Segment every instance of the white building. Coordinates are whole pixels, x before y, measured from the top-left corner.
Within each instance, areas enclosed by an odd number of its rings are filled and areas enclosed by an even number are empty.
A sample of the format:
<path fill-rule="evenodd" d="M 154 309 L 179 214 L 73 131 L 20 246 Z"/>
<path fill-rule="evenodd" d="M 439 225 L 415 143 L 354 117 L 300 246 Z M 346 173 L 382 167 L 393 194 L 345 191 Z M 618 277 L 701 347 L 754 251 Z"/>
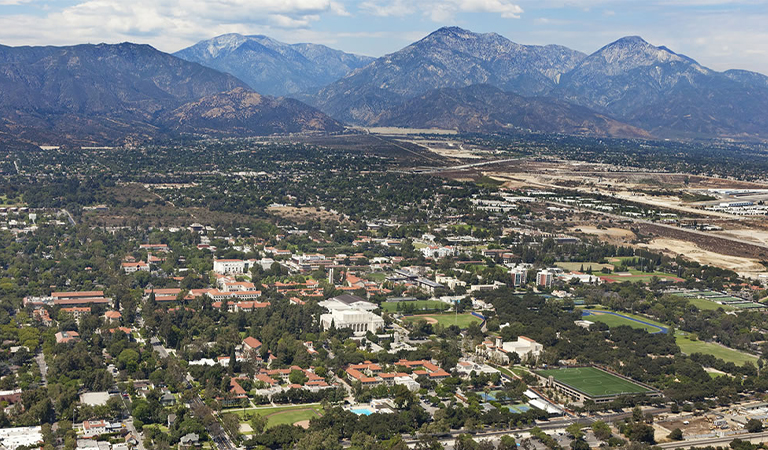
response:
<path fill-rule="evenodd" d="M 476 346 L 476 355 L 483 357 L 491 361 L 505 364 L 509 363 L 510 354 L 513 353 L 517 354 L 521 361 L 538 358 L 543 350 L 543 345 L 531 339 L 524 336 L 519 336 L 516 342 L 503 342 L 502 337 L 497 337 L 495 341 L 487 340 Z"/>
<path fill-rule="evenodd" d="M 376 304 L 369 302 L 358 296 L 349 294 L 344 294 L 318 303 L 319 305 L 331 311 L 336 310 L 344 310 L 373 311 L 379 307 Z"/>
<path fill-rule="evenodd" d="M 150 272 L 150 266 L 146 262 L 140 261 L 138 262 L 126 262 L 122 263 L 122 268 L 125 273 L 134 273 L 139 271 L 143 271 Z"/>
<path fill-rule="evenodd" d="M 17 427 L 0 429 L 0 448 L 4 449 L 13 450 L 23 446 L 30 447 L 43 444 L 43 439 L 41 426 L 33 426 L 31 427 Z"/>
<path fill-rule="evenodd" d="M 241 274 L 246 273 L 255 262 L 255 260 L 224 259 L 214 260 L 213 267 L 214 272 L 221 274 Z"/>
<path fill-rule="evenodd" d="M 428 246 L 421 249 L 421 251 L 426 258 L 432 258 L 436 259 L 443 258 L 456 255 L 457 251 L 455 247 L 449 246 Z"/>
<path fill-rule="evenodd" d="M 351 309 L 344 310 L 342 309 L 335 309 L 326 314 L 321 315 L 320 319 L 324 330 L 328 330 L 333 325 L 336 329 L 347 328 L 352 329 L 355 335 L 363 335 L 370 331 L 375 333 L 384 328 L 385 324 L 384 320 L 379 316 L 370 312 Z"/>

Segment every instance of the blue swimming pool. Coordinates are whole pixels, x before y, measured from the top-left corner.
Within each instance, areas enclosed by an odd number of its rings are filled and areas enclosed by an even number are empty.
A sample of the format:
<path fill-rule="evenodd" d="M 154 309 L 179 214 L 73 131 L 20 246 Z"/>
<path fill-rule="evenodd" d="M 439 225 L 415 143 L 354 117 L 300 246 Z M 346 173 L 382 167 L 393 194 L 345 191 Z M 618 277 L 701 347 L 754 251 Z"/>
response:
<path fill-rule="evenodd" d="M 351 408 L 350 411 L 358 415 L 365 415 L 367 416 L 373 414 L 372 410 L 368 408 L 361 407 L 359 408 Z"/>

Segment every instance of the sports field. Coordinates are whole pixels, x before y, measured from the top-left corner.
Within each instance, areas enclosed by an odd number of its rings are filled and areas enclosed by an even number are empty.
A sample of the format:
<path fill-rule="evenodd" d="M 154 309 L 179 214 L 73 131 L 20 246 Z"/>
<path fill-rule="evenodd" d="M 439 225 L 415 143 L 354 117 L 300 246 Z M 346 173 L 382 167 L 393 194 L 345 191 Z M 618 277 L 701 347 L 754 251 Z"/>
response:
<path fill-rule="evenodd" d="M 716 343 L 703 342 L 698 340 L 693 341 L 679 332 L 676 336 L 676 342 L 682 352 L 688 355 L 695 353 L 709 354 L 728 362 L 732 362 L 738 365 L 743 365 L 748 362 L 756 363 L 758 357 L 753 355 L 729 348 L 723 346 Z"/>
<path fill-rule="evenodd" d="M 271 407 L 264 407 L 245 409 L 235 409 L 222 411 L 237 414 L 243 420 L 246 415 L 250 416 L 254 414 L 267 417 L 267 427 L 269 428 L 283 424 L 292 424 L 318 417 L 322 414 L 322 407 L 318 404 Z"/>
<path fill-rule="evenodd" d="M 572 272 L 575 271 L 579 271 L 583 268 L 585 273 L 590 267 L 596 276 L 603 268 L 608 268 L 613 269 L 614 266 L 611 264 L 605 264 L 594 262 L 557 262 L 556 266 Z"/>
<path fill-rule="evenodd" d="M 650 392 L 650 390 L 639 385 L 593 367 L 584 367 L 580 368 L 567 368 L 543 370 L 536 371 L 540 375 L 546 377 L 552 376 L 557 381 L 581 392 L 591 397 L 599 397 L 616 395 L 621 394 L 638 394 Z"/>
<path fill-rule="evenodd" d="M 446 327 L 453 325 L 457 325 L 461 328 L 467 328 L 471 323 L 479 323 L 483 320 L 469 313 L 458 314 L 458 316 L 450 313 L 445 314 L 430 314 L 407 316 L 402 319 L 406 322 L 414 322 L 420 320 L 425 320 L 430 323 L 442 325 Z"/>
<path fill-rule="evenodd" d="M 605 281 L 610 282 L 617 282 L 619 283 L 627 281 L 632 282 L 642 282 L 646 283 L 651 281 L 654 276 L 660 279 L 675 282 L 683 282 L 684 280 L 669 274 L 668 273 L 658 272 L 649 273 L 636 270 L 630 270 L 626 272 L 615 272 L 611 274 L 604 275 L 599 273 L 595 274 Z"/>
<path fill-rule="evenodd" d="M 583 311 L 583 319 L 590 321 L 595 321 L 604 323 L 610 327 L 615 327 L 625 325 L 639 329 L 643 329 L 651 333 L 667 332 L 668 328 L 658 323 L 644 317 L 638 316 L 633 316 L 629 314 L 590 309 Z"/>

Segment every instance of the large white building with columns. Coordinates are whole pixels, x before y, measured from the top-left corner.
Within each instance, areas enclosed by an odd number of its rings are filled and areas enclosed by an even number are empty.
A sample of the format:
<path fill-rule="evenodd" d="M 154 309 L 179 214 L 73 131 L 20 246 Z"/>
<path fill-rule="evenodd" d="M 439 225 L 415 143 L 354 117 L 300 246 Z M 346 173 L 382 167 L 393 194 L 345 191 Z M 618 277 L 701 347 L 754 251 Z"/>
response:
<path fill-rule="evenodd" d="M 322 328 L 326 330 L 330 328 L 332 324 L 336 329 L 345 328 L 350 328 L 357 335 L 363 335 L 370 331 L 375 333 L 379 330 L 384 328 L 385 324 L 383 318 L 371 312 L 378 307 L 376 305 L 361 298 L 353 295 L 346 294 L 318 303 L 330 312 L 320 316 Z"/>

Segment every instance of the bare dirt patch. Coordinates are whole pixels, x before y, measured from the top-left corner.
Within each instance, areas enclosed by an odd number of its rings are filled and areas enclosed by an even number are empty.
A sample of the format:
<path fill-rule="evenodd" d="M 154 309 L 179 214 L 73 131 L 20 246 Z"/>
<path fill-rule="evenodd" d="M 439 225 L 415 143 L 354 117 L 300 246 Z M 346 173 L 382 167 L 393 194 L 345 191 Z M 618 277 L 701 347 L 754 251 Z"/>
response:
<path fill-rule="evenodd" d="M 664 252 L 673 256 L 680 255 L 697 262 L 701 264 L 705 264 L 732 270 L 742 275 L 751 276 L 766 272 L 766 268 L 756 259 L 734 256 L 725 255 L 704 249 L 693 243 L 676 239 L 664 238 L 652 239 L 648 244 L 641 244 L 642 247 Z"/>
<path fill-rule="evenodd" d="M 300 428 L 308 429 L 310 424 L 310 421 L 308 420 L 301 420 L 303 421 L 298 421 L 293 424 L 295 426 L 302 427 Z"/>
<path fill-rule="evenodd" d="M 629 242 L 636 238 L 636 235 L 630 230 L 619 228 L 600 228 L 590 225 L 581 225 L 579 226 L 571 227 L 568 231 L 575 232 L 581 232 L 586 234 L 595 235 L 605 240 L 615 243 L 622 243 Z"/>

